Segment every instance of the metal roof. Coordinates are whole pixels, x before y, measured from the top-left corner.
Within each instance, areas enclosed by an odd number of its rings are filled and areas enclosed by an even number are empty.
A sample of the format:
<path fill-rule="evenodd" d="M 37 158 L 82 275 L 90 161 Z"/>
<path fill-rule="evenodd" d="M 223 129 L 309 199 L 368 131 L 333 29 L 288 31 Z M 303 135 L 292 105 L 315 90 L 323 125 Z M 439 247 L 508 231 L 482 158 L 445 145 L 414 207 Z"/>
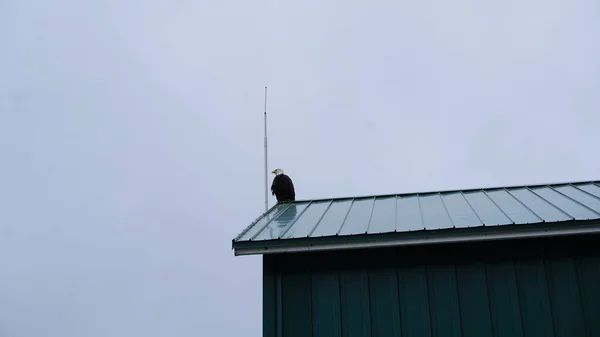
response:
<path fill-rule="evenodd" d="M 359 235 L 365 240 L 388 233 L 432 232 L 447 229 L 463 229 L 483 227 L 515 227 L 510 225 L 518 225 L 560 223 L 571 221 L 587 221 L 600 219 L 600 186 L 597 181 L 565 183 L 432 192 L 298 201 L 291 203 L 277 204 L 256 220 L 233 240 L 234 249 L 246 247 L 259 247 L 265 252 L 270 246 L 304 239 L 302 245 L 313 245 L 309 239 L 346 238 Z"/>

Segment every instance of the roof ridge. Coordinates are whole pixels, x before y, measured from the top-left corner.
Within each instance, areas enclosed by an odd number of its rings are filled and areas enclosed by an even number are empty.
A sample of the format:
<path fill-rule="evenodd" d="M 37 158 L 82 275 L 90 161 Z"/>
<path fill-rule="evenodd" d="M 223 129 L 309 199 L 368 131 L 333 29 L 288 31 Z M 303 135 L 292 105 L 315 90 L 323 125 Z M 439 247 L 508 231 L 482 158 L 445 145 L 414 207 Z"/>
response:
<path fill-rule="evenodd" d="M 413 192 L 392 193 L 380 194 L 374 194 L 358 196 L 330 197 L 326 197 L 311 199 L 305 199 L 293 201 L 293 203 L 302 203 L 314 201 L 324 201 L 354 199 L 358 199 L 380 197 L 409 196 L 413 195 L 445 193 L 474 191 L 485 190 L 505 189 L 528 188 L 535 187 L 554 186 L 574 184 L 599 184 L 600 180 L 582 180 L 580 181 L 574 181 L 560 182 L 546 183 L 526 184 L 502 186 L 494 186 L 470 188 L 454 189 L 436 190 Z"/>

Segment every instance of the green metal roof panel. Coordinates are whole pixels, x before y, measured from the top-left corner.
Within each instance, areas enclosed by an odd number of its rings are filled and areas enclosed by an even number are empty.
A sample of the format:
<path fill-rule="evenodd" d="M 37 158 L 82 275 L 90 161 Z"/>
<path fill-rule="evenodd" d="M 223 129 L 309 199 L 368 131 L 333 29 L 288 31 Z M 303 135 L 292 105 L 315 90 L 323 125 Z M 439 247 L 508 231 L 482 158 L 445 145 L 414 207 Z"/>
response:
<path fill-rule="evenodd" d="M 589 220 L 600 219 L 600 187 L 597 182 L 582 182 L 556 184 L 448 191 L 377 196 L 298 201 L 290 203 L 277 204 L 255 221 L 234 240 L 234 245 L 239 242 L 344 236 L 448 229 L 560 222 L 572 220 Z"/>
<path fill-rule="evenodd" d="M 396 208 L 397 198 L 395 197 L 385 197 L 381 198 L 375 202 L 372 209 L 372 213 L 370 217 L 370 225 L 368 229 L 367 233 L 378 233 L 383 232 L 394 231 L 397 225 L 396 222 L 397 218 L 395 208 Z"/>

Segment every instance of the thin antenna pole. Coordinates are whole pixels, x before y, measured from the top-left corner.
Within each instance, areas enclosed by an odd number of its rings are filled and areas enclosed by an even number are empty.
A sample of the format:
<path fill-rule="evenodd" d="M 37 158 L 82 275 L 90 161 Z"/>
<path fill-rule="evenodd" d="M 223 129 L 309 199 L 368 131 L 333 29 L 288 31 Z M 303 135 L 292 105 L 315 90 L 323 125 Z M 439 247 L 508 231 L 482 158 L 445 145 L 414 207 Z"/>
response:
<path fill-rule="evenodd" d="M 268 145 L 267 140 L 267 87 L 265 86 L 264 109 L 264 162 L 265 170 L 264 174 L 265 182 L 265 212 L 269 211 L 268 210 L 268 154 L 267 149 Z"/>

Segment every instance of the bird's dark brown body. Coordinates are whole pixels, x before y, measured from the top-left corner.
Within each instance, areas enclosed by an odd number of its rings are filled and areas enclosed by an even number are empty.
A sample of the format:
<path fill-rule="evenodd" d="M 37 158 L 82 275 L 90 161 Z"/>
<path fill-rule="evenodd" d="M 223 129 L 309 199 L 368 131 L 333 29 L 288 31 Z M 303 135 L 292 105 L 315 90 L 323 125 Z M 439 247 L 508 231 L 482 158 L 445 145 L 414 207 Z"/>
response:
<path fill-rule="evenodd" d="M 282 173 L 275 176 L 272 183 L 271 190 L 273 195 L 275 195 L 278 202 L 284 202 L 295 201 L 295 191 L 293 183 L 290 177 Z"/>

